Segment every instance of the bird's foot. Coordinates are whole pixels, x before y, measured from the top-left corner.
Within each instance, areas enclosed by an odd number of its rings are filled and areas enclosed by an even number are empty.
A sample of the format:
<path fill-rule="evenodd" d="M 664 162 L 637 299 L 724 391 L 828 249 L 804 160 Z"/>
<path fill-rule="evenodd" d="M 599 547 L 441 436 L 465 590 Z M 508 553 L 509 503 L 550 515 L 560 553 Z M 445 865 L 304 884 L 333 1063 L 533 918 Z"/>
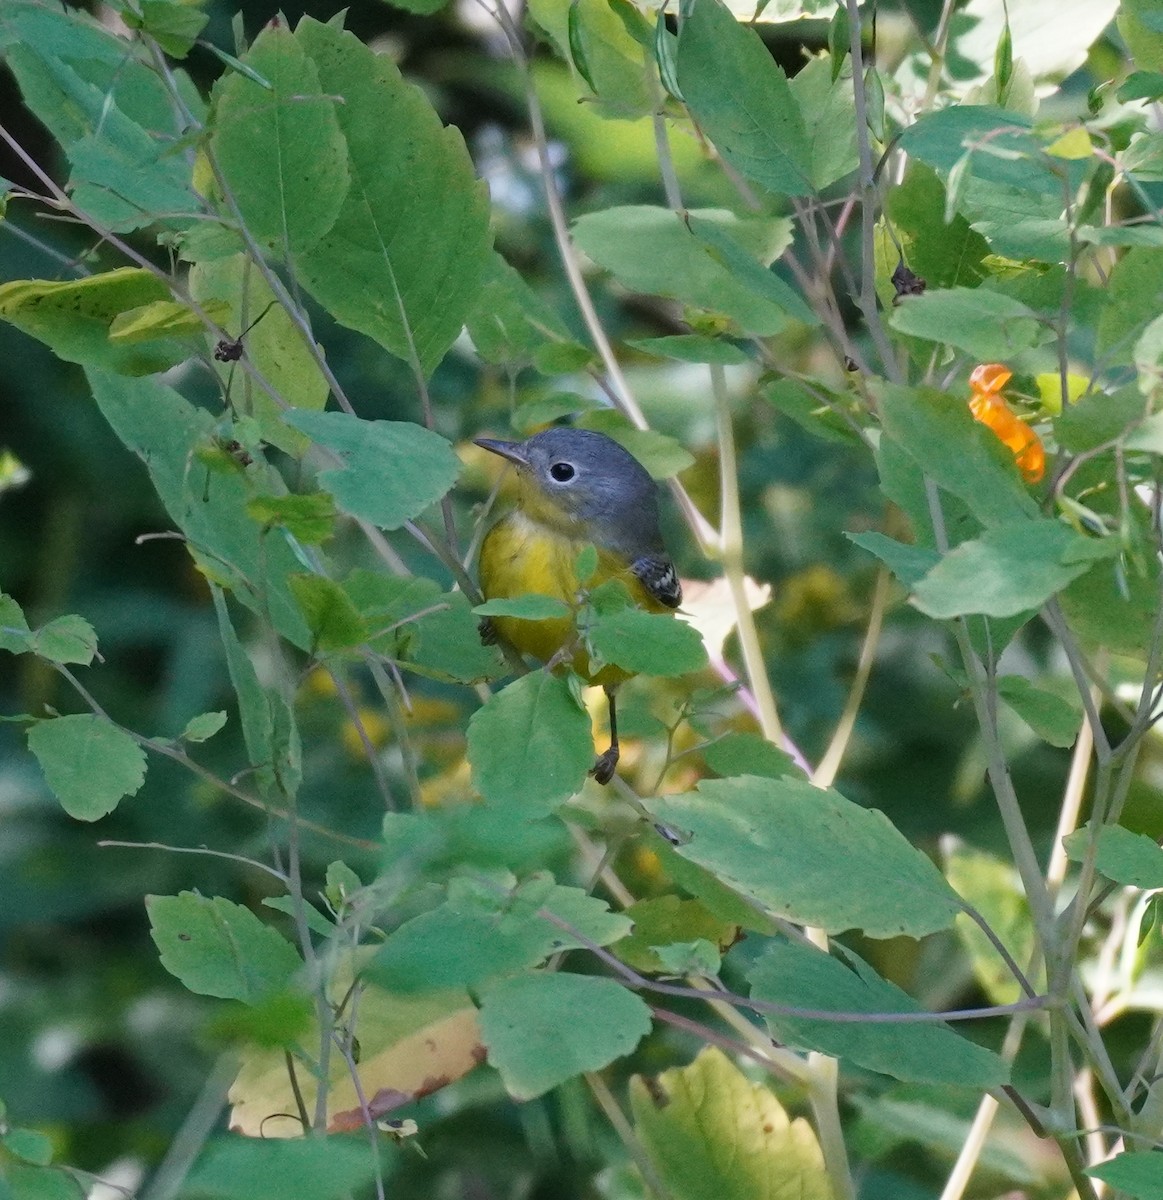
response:
<path fill-rule="evenodd" d="M 598 757 L 589 773 L 599 785 L 607 785 L 615 774 L 620 755 L 619 749 L 616 745 L 611 747 Z"/>
<path fill-rule="evenodd" d="M 498 633 L 496 627 L 490 618 L 484 617 L 478 623 L 478 632 L 481 643 L 485 646 L 495 646 L 498 642 Z"/>

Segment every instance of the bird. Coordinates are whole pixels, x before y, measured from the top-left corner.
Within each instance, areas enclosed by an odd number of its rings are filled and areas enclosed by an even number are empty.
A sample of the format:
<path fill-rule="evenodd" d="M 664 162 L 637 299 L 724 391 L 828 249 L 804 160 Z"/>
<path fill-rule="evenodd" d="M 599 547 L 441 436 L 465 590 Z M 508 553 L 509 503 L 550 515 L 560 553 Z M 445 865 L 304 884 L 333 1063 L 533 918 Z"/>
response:
<path fill-rule="evenodd" d="M 583 589 L 577 574 L 578 557 L 589 544 L 597 550 L 597 571 L 585 585 L 592 588 L 613 579 L 621 580 L 636 605 L 655 613 L 673 612 L 682 603 L 681 583 L 660 531 L 657 485 L 642 464 L 615 440 L 597 431 L 554 426 L 520 442 L 478 437 L 475 444 L 507 460 L 517 469 L 517 505 L 487 532 L 478 556 L 481 588 L 486 600 L 509 599 L 528 594 L 547 595 L 576 608 Z M 498 616 L 482 634 L 498 634 L 517 650 L 560 668 L 567 659 L 578 677 L 604 688 L 609 710 L 610 746 L 596 761 L 590 773 L 600 785 L 612 780 L 619 758 L 615 692 L 631 673 L 612 663 L 593 670 L 572 616 L 534 621 Z"/>

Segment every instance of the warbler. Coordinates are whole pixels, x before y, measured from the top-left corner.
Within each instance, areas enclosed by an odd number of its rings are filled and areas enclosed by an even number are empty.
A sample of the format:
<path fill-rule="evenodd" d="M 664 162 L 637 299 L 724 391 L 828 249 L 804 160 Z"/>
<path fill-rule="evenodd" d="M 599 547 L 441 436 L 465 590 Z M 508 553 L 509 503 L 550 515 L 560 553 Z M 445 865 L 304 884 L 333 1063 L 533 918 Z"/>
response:
<path fill-rule="evenodd" d="M 578 557 L 591 543 L 597 551 L 597 569 L 587 587 L 618 578 L 638 606 L 657 613 L 675 610 L 682 601 L 681 584 L 660 532 L 657 487 L 645 468 L 617 442 L 597 432 L 555 426 L 521 442 L 480 438 L 476 444 L 510 461 L 517 469 L 517 506 L 490 529 L 480 548 L 480 582 L 486 599 L 508 599 L 527 594 L 548 595 L 575 608 L 583 585 L 577 574 Z M 605 689 L 609 708 L 611 746 L 596 761 L 590 773 L 602 785 L 612 779 L 619 757 L 615 691 L 630 673 L 611 663 L 593 671 L 572 616 L 533 621 L 500 616 L 490 619 L 495 630 L 517 650 L 549 663 L 568 659 L 578 676 Z"/>

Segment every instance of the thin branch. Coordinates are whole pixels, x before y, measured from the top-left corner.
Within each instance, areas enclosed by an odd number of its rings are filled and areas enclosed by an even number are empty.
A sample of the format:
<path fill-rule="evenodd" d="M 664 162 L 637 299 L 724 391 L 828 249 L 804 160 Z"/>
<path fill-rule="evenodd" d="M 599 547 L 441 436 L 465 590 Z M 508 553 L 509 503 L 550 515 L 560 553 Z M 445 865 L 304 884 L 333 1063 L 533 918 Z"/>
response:
<path fill-rule="evenodd" d="M 174 760 L 208 783 L 270 817 L 285 821 L 290 825 L 298 824 L 302 828 L 327 839 L 363 850 L 379 849 L 377 843 L 343 834 L 295 815 L 241 789 L 231 782 L 221 778 L 189 756 L 178 747 L 170 743 L 145 737 L 115 721 L 68 669 L 60 664 L 52 664 L 53 668 L 66 679 L 94 714 L 100 716 L 143 748 Z"/>
<path fill-rule="evenodd" d="M 823 788 L 830 787 L 836 777 L 853 732 L 878 649 L 891 581 L 888 571 L 882 566 L 878 571 L 872 601 L 868 625 L 862 645 L 854 678 L 845 706 L 827 749 L 811 778 L 814 785 Z"/>
<path fill-rule="evenodd" d="M 584 1073 L 584 1078 L 597 1102 L 637 1167 L 643 1180 L 659 1200 L 674 1200 L 665 1185 L 632 1126 L 621 1109 L 601 1075 L 592 1071 Z"/>
<path fill-rule="evenodd" d="M 715 412 L 720 465 L 721 513 L 720 554 L 735 606 L 739 640 L 749 685 L 760 712 L 760 724 L 765 738 L 777 745 L 782 745 L 783 732 L 760 644 L 752 610 L 747 598 L 743 562 L 742 520 L 735 446 L 731 412 L 722 365 L 712 363 L 709 367 Z"/>
<path fill-rule="evenodd" d="M 101 848 L 122 848 L 151 850 L 208 856 L 234 861 L 271 875 L 285 885 L 289 882 L 285 873 L 259 861 L 241 855 L 210 849 L 206 847 L 186 847 L 154 842 L 138 842 L 106 839 L 97 841 L 97 846 Z"/>

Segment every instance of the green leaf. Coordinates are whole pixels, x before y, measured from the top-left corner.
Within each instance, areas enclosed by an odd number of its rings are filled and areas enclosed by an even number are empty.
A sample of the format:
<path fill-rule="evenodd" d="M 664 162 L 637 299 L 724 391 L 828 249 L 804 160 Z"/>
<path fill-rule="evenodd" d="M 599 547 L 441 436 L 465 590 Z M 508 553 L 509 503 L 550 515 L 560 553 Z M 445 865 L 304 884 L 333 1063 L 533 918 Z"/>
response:
<path fill-rule="evenodd" d="M 205 741 L 212 737 L 226 725 L 228 717 L 226 711 L 215 711 L 197 715 L 188 722 L 180 735 L 181 739 L 189 742 L 200 743 Z"/>
<path fill-rule="evenodd" d="M 1067 406 L 1054 423 L 1055 438 L 1063 448 L 1073 453 L 1084 452 L 1116 439 L 1133 424 L 1143 418 L 1146 404 L 1137 387 L 1129 386 L 1112 393 L 1094 392 Z"/>
<path fill-rule="evenodd" d="M 945 190 L 936 173 L 919 161 L 909 161 L 903 182 L 889 190 L 886 196 L 886 214 L 891 221 L 909 267 L 926 281 L 930 288 L 941 289 L 977 285 L 986 274 L 983 262 L 990 252 L 989 243 L 958 214 L 948 223 L 944 220 Z M 895 246 L 883 248 L 892 270 L 900 253 Z"/>
<path fill-rule="evenodd" d="M 156 41 L 164 52 L 174 58 L 182 58 L 187 55 L 210 18 L 194 4 L 179 0 L 140 0 L 141 29 Z"/>
<path fill-rule="evenodd" d="M 683 900 L 674 894 L 638 901 L 628 908 L 624 914 L 633 922 L 633 931 L 615 943 L 611 949 L 620 960 L 640 971 L 657 973 L 666 969 L 657 949 L 679 943 L 688 943 L 701 939 L 711 943 L 719 950 L 727 950 L 739 936 L 739 926 L 715 916 L 700 900 Z"/>
<path fill-rule="evenodd" d="M 1035 313 L 1024 304 L 986 288 L 955 287 L 941 290 L 929 290 L 918 296 L 908 296 L 893 310 L 890 323 L 898 332 L 959 348 L 982 361 L 1003 360 L 1051 338 L 1052 330 L 1042 324 Z"/>
<path fill-rule="evenodd" d="M 34 637 L 20 607 L 14 599 L 4 593 L 0 593 L 0 650 L 5 650 L 15 654 L 27 652 L 33 649 Z"/>
<path fill-rule="evenodd" d="M 746 365 L 752 361 L 749 355 L 741 348 L 728 341 L 692 334 L 626 340 L 626 346 L 659 357 L 694 363 L 717 363 L 723 365 Z"/>
<path fill-rule="evenodd" d="M 238 701 L 241 727 L 250 762 L 262 794 L 283 798 L 296 792 L 300 777 L 300 751 L 293 713 L 286 701 L 275 688 L 264 688 L 253 665 L 232 625 L 224 596 L 220 589 L 212 586 L 212 593 L 230 679 Z"/>
<path fill-rule="evenodd" d="M 13 14 L 18 35 L 9 42 L 6 59 L 28 104 L 66 150 L 73 169 L 67 188 L 80 211 L 114 231 L 128 231 L 155 223 L 159 214 L 184 214 L 199 209 L 184 155 L 173 152 L 180 133 L 173 104 L 161 78 L 123 38 L 97 33 L 93 24 L 67 20 L 54 26 L 47 19 L 31 20 L 24 4 L 5 4 L 5 24 Z M 184 101 L 201 117 L 201 102 L 193 89 L 178 82 Z"/>
<path fill-rule="evenodd" d="M 1117 90 L 1116 97 L 1120 103 L 1126 103 L 1138 99 L 1153 100 L 1163 98 L 1163 73 L 1156 71 L 1133 71 L 1125 80 Z"/>
<path fill-rule="evenodd" d="M 1014 865 L 982 851 L 957 844 L 945 857 L 945 874 L 951 886 L 984 917 L 990 928 L 1024 969 L 1028 966 L 1037 946 L 1030 907 Z M 1021 999 L 1024 993 L 1010 968 L 980 926 L 966 913 L 957 917 L 956 931 L 968 954 L 975 977 L 992 1004 L 1011 1004 Z"/>
<path fill-rule="evenodd" d="M 774 1037 L 789 1045 L 816 1050 L 898 1079 L 985 1090 L 1008 1081 L 1008 1068 L 997 1055 L 959 1036 L 941 1021 L 899 1023 L 816 1019 L 768 1013 L 763 1016 Z M 748 974 L 754 998 L 785 1006 L 839 1014 L 918 1013 L 923 1011 L 906 993 L 882 978 L 851 951 L 843 951 L 847 964 L 817 949 L 784 941 L 773 941 Z"/>
<path fill-rule="evenodd" d="M 546 892 L 544 878 L 530 880 L 509 895 L 453 883 L 446 903 L 405 923 L 390 935 L 367 968 L 368 977 L 389 990 L 405 993 L 450 987 L 477 988 L 488 979 L 534 967 L 556 952 L 584 946 L 588 941 L 603 946 L 625 937 L 632 927 L 629 916 L 611 913 L 604 901 L 588 896 L 582 889 L 550 885 Z M 558 916 L 571 930 L 563 929 L 540 915 L 543 909 Z M 586 941 L 579 941 L 570 930 L 580 933 Z"/>
<path fill-rule="evenodd" d="M 528 435 L 538 431 L 544 426 L 566 416 L 571 416 L 600 407 L 595 400 L 572 392 L 556 392 L 520 403 L 513 412 L 510 422 L 515 432 Z"/>
<path fill-rule="evenodd" d="M 490 600 L 473 608 L 473 613 L 479 617 L 500 616 L 529 620 L 561 619 L 570 615 L 570 607 L 563 602 L 552 597 L 535 594 L 530 594 L 514 598 Z"/>
<path fill-rule="evenodd" d="M 373 571 L 355 570 L 343 585 L 371 631 L 370 647 L 421 673 L 447 681 L 478 682 L 508 673 L 495 647 L 481 645 L 477 619 L 462 592 L 443 593 L 436 582 L 422 577 L 400 578 Z"/>
<path fill-rule="evenodd" d="M 389 352 L 411 363 L 414 358 L 429 375 L 458 335 L 475 302 L 490 253 L 488 190 L 474 176 L 471 160 L 458 130 L 443 127 L 428 101 L 418 89 L 405 83 L 389 55 L 376 54 L 349 33 L 304 17 L 295 38 L 316 64 L 323 90 L 344 99 L 337 111 L 350 156 L 351 189 L 333 227 L 296 266 L 312 295 L 342 324 L 372 337 Z"/>
<path fill-rule="evenodd" d="M 591 90 L 611 116 L 630 118 L 647 115 L 655 105 L 652 88 L 647 75 L 644 48 L 632 35 L 620 13 L 604 0 L 571 0 L 569 6 L 567 35 L 573 62 Z"/>
<path fill-rule="evenodd" d="M 876 532 L 845 533 L 846 537 L 856 545 L 873 554 L 884 563 L 898 580 L 910 589 L 940 561 L 940 554 L 923 546 L 906 544 Z"/>
<path fill-rule="evenodd" d="M 385 0 L 391 7 L 425 16 L 432 15 L 444 8 L 448 4 L 448 0 Z"/>
<path fill-rule="evenodd" d="M 322 653 L 346 650 L 359 646 L 367 640 L 369 632 L 366 623 L 344 589 L 334 581 L 324 576 L 313 574 L 297 574 L 288 578 L 291 590 L 299 604 L 312 635 L 315 649 Z"/>
<path fill-rule="evenodd" d="M 255 1005 L 287 989 L 303 963 L 297 950 L 278 932 L 262 923 L 251 910 L 221 897 L 204 897 L 192 892 L 183 892 L 176 896 L 146 896 L 146 906 L 152 937 L 160 953 L 162 966 L 192 992 Z"/>
<path fill-rule="evenodd" d="M 288 423 L 307 434 L 315 442 L 337 453 L 343 465 L 320 471 L 319 478 L 343 511 L 388 530 L 399 528 L 444 496 L 457 480 L 461 463 L 448 441 L 421 426 L 409 422 L 367 421 L 346 413 L 334 412 L 314 413 L 299 411 L 287 415 Z"/>
<path fill-rule="evenodd" d="M 1037 687 L 1021 676 L 1007 675 L 999 678 L 997 684 L 999 697 L 1041 738 L 1053 746 L 1067 748 L 1073 745 L 1078 733 L 1082 717 L 1081 706 L 1056 693 Z"/>
<path fill-rule="evenodd" d="M 202 318 L 186 305 L 172 300 L 157 300 L 141 306 L 118 313 L 109 326 L 108 339 L 114 345 L 126 345 L 152 341 L 172 335 L 184 336 L 205 333 L 205 327 Z M 208 317 L 220 322 L 224 321 L 229 313 L 226 307 L 213 301 L 203 306 Z"/>
<path fill-rule="evenodd" d="M 336 924 L 324 916 L 322 912 L 311 903 L 304 901 L 302 908 L 304 919 L 308 928 L 313 932 L 323 938 L 332 938 L 336 931 Z M 263 906 L 282 913 L 295 920 L 299 911 L 294 898 L 288 895 L 264 897 L 262 901 Z"/>
<path fill-rule="evenodd" d="M 164 284 L 144 269 L 122 268 L 77 280 L 63 281 L 19 280 L 0 285 L 0 317 L 50 347 L 57 356 L 69 362 L 95 365 L 120 374 L 139 376 L 165 370 L 188 358 L 193 349 L 193 340 L 163 339 L 140 343 L 112 343 L 109 334 L 117 315 L 170 297 Z"/>
<path fill-rule="evenodd" d="M 597 548 L 591 543 L 587 543 L 578 553 L 575 565 L 575 573 L 578 580 L 582 585 L 589 584 L 597 571 L 598 563 L 598 557 Z"/>
<path fill-rule="evenodd" d="M 699 938 L 691 942 L 670 944 L 656 947 L 655 952 L 661 968 L 668 974 L 681 976 L 693 974 L 714 976 L 719 973 L 722 963 L 722 956 L 714 944 L 707 939 Z"/>
<path fill-rule="evenodd" d="M 741 732 L 729 734 L 701 748 L 702 758 L 716 774 L 726 777 L 745 775 L 778 778 L 802 774 L 800 769 L 789 755 L 758 734 Z"/>
<path fill-rule="evenodd" d="M 89 665 L 97 653 L 97 636 L 91 625 L 80 616 L 68 615 L 53 619 L 35 633 L 33 646 L 35 653 L 56 663 Z"/>
<path fill-rule="evenodd" d="M 144 782 L 146 767 L 146 754 L 129 734 L 97 714 L 79 714 L 40 721 L 28 728 L 27 735 L 28 747 L 37 758 L 49 786 L 67 813 L 78 820 L 94 821 L 112 812 L 122 798 L 135 794 Z"/>
<path fill-rule="evenodd" d="M 670 297 L 685 304 L 729 317 L 745 331 L 763 336 L 779 332 L 788 322 L 783 308 L 756 290 L 754 276 L 739 277 L 723 260 L 723 252 L 712 253 L 710 245 L 692 232 L 687 220 L 668 209 L 649 206 L 614 207 L 582 216 L 573 226 L 575 240 L 581 250 L 631 290 Z M 688 215 L 695 219 L 702 217 L 722 228 L 726 236 L 739 242 L 756 259 L 755 266 L 772 261 L 790 241 L 790 223 L 784 220 L 756 219 L 743 220 L 721 210 L 701 210 Z"/>
<path fill-rule="evenodd" d="M 1105 1182 L 1113 1188 L 1126 1193 L 1138 1200 L 1163 1200 L 1163 1153 L 1155 1151 L 1134 1151 L 1120 1154 L 1104 1163 L 1086 1170 L 1086 1174 Z"/>
<path fill-rule="evenodd" d="M 1143 395 L 1154 401 L 1163 386 L 1163 318 L 1157 317 L 1146 328 L 1135 343 L 1132 356 L 1138 377 L 1138 386 Z"/>
<path fill-rule="evenodd" d="M 881 812 L 853 804 L 835 791 L 815 788 L 805 780 L 744 778 L 701 781 L 697 792 L 644 800 L 654 817 L 673 829 L 691 836 L 675 848 L 677 854 L 713 872 L 721 881 L 773 913 L 835 934 L 856 927 L 872 937 L 919 936 L 950 926 L 959 909 L 958 899 L 927 856 L 910 845 Z"/>
<path fill-rule="evenodd" d="M 636 1133 L 673 1200 L 755 1200 L 759 1197 L 804 1200 L 831 1200 L 834 1195 L 815 1134 L 804 1117 L 791 1120 L 774 1094 L 762 1084 L 751 1081 L 715 1046 L 704 1048 L 690 1065 L 671 1069 L 648 1081 L 637 1075 L 630 1080 L 630 1099 Z"/>
<path fill-rule="evenodd" d="M 1100 829 L 1096 865 L 1103 876 L 1117 883 L 1147 890 L 1163 888 L 1163 851 L 1154 839 L 1117 825 L 1108 825 Z M 1085 857 L 1093 831 L 1089 824 L 1062 839 L 1070 860 L 1080 863 Z"/>
<path fill-rule="evenodd" d="M 182 1191 L 193 1200 L 284 1200 L 291 1195 L 297 1200 L 341 1200 L 367 1187 L 377 1167 L 364 1137 L 259 1138 L 223 1135 L 211 1141 L 195 1163 Z"/>
<path fill-rule="evenodd" d="M 239 254 L 195 264 L 189 272 L 190 294 L 205 304 L 217 304 L 222 311 L 219 324 L 242 339 L 247 357 L 284 402 L 296 409 L 319 411 L 325 407 L 330 390 L 318 363 L 286 309 L 276 301 L 270 286 L 247 256 Z M 284 418 L 285 408 L 231 363 L 215 362 L 220 378 L 231 386 L 231 402 L 235 412 L 256 419 L 262 439 L 293 455 L 301 457 L 307 446 L 306 438 L 288 428 Z"/>
<path fill-rule="evenodd" d="M 971 1135 L 972 1121 L 962 1096 L 942 1088 L 922 1085 L 895 1085 L 873 1098 L 863 1096 L 855 1101 L 860 1117 L 851 1127 L 850 1146 L 860 1156 L 880 1160 L 899 1148 L 920 1146 L 934 1151 L 952 1163 Z M 1039 1164 L 1031 1160 L 1020 1145 L 1011 1144 L 1000 1131 L 987 1139 L 978 1160 L 981 1171 L 1034 1189 L 1044 1185 L 1045 1179 Z"/>
<path fill-rule="evenodd" d="M 651 1014 L 646 1002 L 609 978 L 541 972 L 517 976 L 497 983 L 485 991 L 479 1017 L 482 1036 L 490 1063 L 499 1071 L 509 1093 L 518 1101 L 535 1098 L 582 1072 L 599 1070 L 618 1058 L 630 1053 L 651 1029 Z"/>
<path fill-rule="evenodd" d="M 854 93 L 850 73 L 838 74 L 840 65 L 834 55 L 831 62 L 822 57 L 811 58 L 803 64 L 790 81 L 790 89 L 802 115 L 810 151 L 809 179 L 816 190 L 823 190 L 856 171 L 858 162 Z M 841 4 L 835 11 L 837 16 L 846 15 L 846 10 Z"/>
<path fill-rule="evenodd" d="M 917 607 L 939 620 L 974 613 L 1002 618 L 1036 610 L 1074 579 L 1091 569 L 1096 560 L 1118 553 L 1117 540 L 1098 540 L 1083 536 L 1057 520 L 1023 520 L 991 528 L 976 539 L 962 543 L 943 557 L 913 589 Z"/>
<path fill-rule="evenodd" d="M 297 541 L 310 545 L 321 543 L 333 534 L 337 511 L 333 497 L 328 493 L 316 493 L 281 495 L 260 495 L 246 502 L 246 511 L 251 517 L 265 526 L 282 525 Z"/>
<path fill-rule="evenodd" d="M 968 393 L 964 401 L 933 390 L 882 385 L 875 389 L 885 432 L 908 453 L 920 469 L 929 475 L 938 485 L 964 501 L 972 513 L 986 526 L 1038 516 L 1038 506 L 1021 483 L 1012 457 L 991 431 L 974 420 L 968 408 Z"/>
<path fill-rule="evenodd" d="M 517 365 L 532 361 L 535 352 L 542 348 L 571 342 L 569 331 L 553 311 L 514 268 L 498 254 L 494 253 L 487 257 L 484 276 L 477 301 L 466 317 L 468 333 L 478 353 L 488 363 Z"/>
<path fill-rule="evenodd" d="M 707 658 L 701 635 L 694 627 L 668 614 L 649 613 L 632 606 L 597 615 L 593 623 L 585 630 L 588 643 L 604 662 L 613 663 L 630 672 L 661 676 L 679 676 L 707 666 Z"/>
<path fill-rule="evenodd" d="M 1123 441 L 1124 448 L 1129 451 L 1138 451 L 1158 455 L 1163 454 L 1163 414 L 1155 413 L 1144 420 L 1127 434 Z"/>
<path fill-rule="evenodd" d="M 1163 309 L 1163 248 L 1131 248 L 1118 262 L 1111 273 L 1106 291 L 1106 301 L 1098 322 L 1096 353 L 1112 365 L 1130 363 L 1135 344 L 1145 328 Z"/>
<path fill-rule="evenodd" d="M 36 46 L 44 55 L 71 60 L 80 59 L 114 68 L 125 65 L 128 45 L 125 39 L 114 35 L 86 11 L 46 8 L 32 0 L 9 0 L 0 11 L 0 47 L 7 48 L 23 43 Z"/>
<path fill-rule="evenodd" d="M 7 1130 L 0 1139 L 4 1149 L 26 1162 L 43 1167 L 47 1166 L 51 1163 L 53 1155 L 52 1141 L 47 1135 L 32 1129 L 16 1128 Z"/>
<path fill-rule="evenodd" d="M 1019 113 L 987 105 L 962 104 L 925 114 L 903 132 L 900 143 L 909 155 L 948 175 L 949 202 L 975 222 L 992 221 L 995 235 L 1003 237 L 1011 227 L 1024 221 L 1060 218 L 1062 188 L 1080 183 L 1086 164 L 1045 159 L 1041 142 L 1030 133 L 1031 120 Z M 1008 253 L 1003 244 L 994 247 L 1002 253 Z"/>
<path fill-rule="evenodd" d="M 754 29 L 741 24 L 719 0 L 697 0 L 680 29 L 677 62 L 678 83 L 689 110 L 726 160 L 749 179 L 774 192 L 790 196 L 811 195 L 812 151 L 797 102 L 783 73 Z"/>
<path fill-rule="evenodd" d="M 803 298 L 789 285 L 741 245 L 716 222 L 688 212 L 687 217 L 688 227 L 712 258 L 726 267 L 739 282 L 744 284 L 756 295 L 763 298 L 795 319 L 809 326 L 820 325 L 820 318 Z"/>
<path fill-rule="evenodd" d="M 547 813 L 579 791 L 595 758 L 589 716 L 580 708 L 566 680 L 543 671 L 534 671 L 516 680 L 494 695 L 472 715 L 468 728 L 468 756 L 475 786 L 487 803 L 520 808 L 532 817 Z"/>
<path fill-rule="evenodd" d="M 23 1163 L 9 1163 L 3 1176 L 0 1176 L 0 1193 L 4 1200 L 85 1200 L 87 1193 L 78 1181 L 68 1170 L 61 1168 L 46 1169 Z"/>
<path fill-rule="evenodd" d="M 345 142 L 331 89 L 321 87 L 317 66 L 283 22 L 277 18 L 264 28 L 242 61 L 271 85 L 264 88 L 242 73 L 226 72 L 216 90 L 211 149 L 251 234 L 269 250 L 293 262 L 316 245 L 336 221 L 351 184 Z"/>
<path fill-rule="evenodd" d="M 827 386 L 815 381 L 809 385 L 798 379 L 785 378 L 773 380 L 761 386 L 760 395 L 782 413 L 786 415 L 815 437 L 845 445 L 857 445 L 860 441 L 854 430 L 835 410 L 835 406 L 847 404 L 846 398 L 835 396 Z M 829 407 L 824 397 L 834 400 L 834 407 Z"/>
<path fill-rule="evenodd" d="M 247 468 L 245 480 L 237 470 L 212 475 L 195 464 L 197 450 L 213 444 L 215 425 L 213 416 L 155 380 L 128 380 L 89 368 L 87 373 L 96 403 L 120 440 L 145 463 L 155 490 L 173 521 L 185 533 L 187 545 L 203 573 L 229 587 L 241 602 L 271 621 L 282 636 L 304 649 L 311 638 L 287 585 L 286 576 L 302 569 L 302 563 L 282 537 L 266 538 L 245 511 L 250 481 L 271 490 L 282 481 L 260 461 Z"/>
<path fill-rule="evenodd" d="M 1091 571 L 1077 579 L 1062 592 L 1059 599 L 1065 616 L 1070 626 L 1087 645 L 1105 647 L 1141 659 L 1156 619 L 1159 593 L 1159 571 L 1156 565 L 1141 574 L 1134 572 L 1117 572 L 1113 564 L 1110 568 Z"/>

